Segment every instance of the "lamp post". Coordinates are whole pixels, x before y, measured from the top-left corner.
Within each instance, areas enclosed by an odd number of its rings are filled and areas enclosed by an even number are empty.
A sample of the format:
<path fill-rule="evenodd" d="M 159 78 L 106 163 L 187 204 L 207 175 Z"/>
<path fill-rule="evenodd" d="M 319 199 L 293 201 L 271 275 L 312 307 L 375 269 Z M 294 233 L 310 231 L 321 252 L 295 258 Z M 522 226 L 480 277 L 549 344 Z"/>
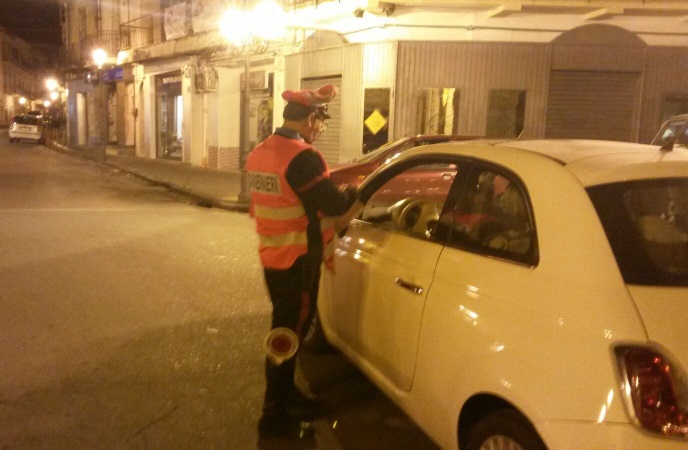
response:
<path fill-rule="evenodd" d="M 18 101 L 23 110 L 27 109 L 26 108 L 27 99 L 23 96 L 19 98 Z M 22 111 L 22 113 L 26 112 L 27 111 Z"/>
<path fill-rule="evenodd" d="M 53 142 L 58 140 L 59 131 L 62 127 L 65 115 L 65 90 L 56 78 L 49 78 L 45 80 L 45 86 L 47 90 L 47 97 L 43 105 L 46 107 L 46 113 L 44 117 L 48 135 L 48 141 Z M 45 103 L 49 101 L 49 105 Z"/>
<path fill-rule="evenodd" d="M 249 202 L 250 194 L 246 169 L 246 159 L 251 151 L 250 144 L 250 128 L 249 130 L 251 93 L 250 76 L 250 58 L 252 52 L 261 53 L 267 50 L 269 41 L 281 38 L 284 28 L 283 11 L 276 3 L 270 0 L 264 0 L 251 10 L 247 8 L 246 0 L 244 0 L 244 9 L 240 10 L 234 9 L 227 10 L 220 22 L 220 31 L 234 50 L 240 50 L 243 58 L 244 72 L 244 81 L 241 108 L 239 165 L 241 177 L 241 187 L 238 199 L 241 202 Z"/>
<path fill-rule="evenodd" d="M 92 51 L 92 59 L 97 68 L 98 76 L 94 90 L 95 94 L 96 120 L 96 135 L 93 140 L 93 146 L 97 157 L 102 160 L 106 159 L 108 113 L 107 108 L 107 94 L 101 82 L 102 76 L 102 70 L 108 58 L 107 52 L 101 48 L 97 48 Z"/>

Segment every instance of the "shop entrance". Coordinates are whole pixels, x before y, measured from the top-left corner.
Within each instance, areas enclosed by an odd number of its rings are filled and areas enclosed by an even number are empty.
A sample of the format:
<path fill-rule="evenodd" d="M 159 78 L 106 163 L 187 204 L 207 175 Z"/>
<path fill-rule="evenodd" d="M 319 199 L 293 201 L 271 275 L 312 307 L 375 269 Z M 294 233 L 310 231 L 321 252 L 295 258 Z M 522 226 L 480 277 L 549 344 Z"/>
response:
<path fill-rule="evenodd" d="M 183 137 L 182 133 L 183 115 L 183 101 L 181 85 L 181 71 L 172 73 L 161 75 L 156 78 L 156 105 L 157 127 L 157 157 L 162 158 L 178 160 L 182 160 Z"/>

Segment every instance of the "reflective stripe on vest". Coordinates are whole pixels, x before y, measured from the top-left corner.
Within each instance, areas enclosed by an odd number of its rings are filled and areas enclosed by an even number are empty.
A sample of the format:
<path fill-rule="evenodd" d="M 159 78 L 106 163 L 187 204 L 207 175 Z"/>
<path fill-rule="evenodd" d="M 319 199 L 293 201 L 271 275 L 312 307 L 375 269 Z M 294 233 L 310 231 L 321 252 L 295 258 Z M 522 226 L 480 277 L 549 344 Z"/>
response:
<path fill-rule="evenodd" d="M 275 220 L 297 219 L 305 216 L 305 211 L 302 204 L 290 207 L 277 207 L 279 208 L 256 204 L 254 207 L 254 216 Z"/>
<path fill-rule="evenodd" d="M 256 228 L 259 235 L 259 249 L 261 261 L 265 268 L 288 269 L 298 257 L 306 253 L 308 248 L 307 230 L 308 219 L 300 199 L 290 186 L 286 178 L 286 171 L 293 158 L 301 152 L 312 147 L 304 142 L 273 134 L 254 149 L 249 156 L 246 167 L 249 174 L 249 182 L 251 190 L 251 210 L 256 220 Z M 325 248 L 334 235 L 334 228 L 328 225 L 326 221 L 320 221 Z M 321 155 L 316 151 L 323 162 L 325 178 L 330 175 L 327 166 Z"/>

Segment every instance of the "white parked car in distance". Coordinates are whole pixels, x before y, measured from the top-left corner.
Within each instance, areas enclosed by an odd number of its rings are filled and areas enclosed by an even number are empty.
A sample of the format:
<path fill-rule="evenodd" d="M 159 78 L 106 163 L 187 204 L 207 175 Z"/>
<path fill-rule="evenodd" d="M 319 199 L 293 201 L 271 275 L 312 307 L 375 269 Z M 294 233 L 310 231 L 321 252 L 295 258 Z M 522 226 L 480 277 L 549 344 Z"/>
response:
<path fill-rule="evenodd" d="M 663 151 L 656 146 L 603 141 L 542 140 L 538 141 L 477 141 L 444 143 L 408 150 L 396 161 L 374 172 L 359 188 L 366 206 L 339 236 L 335 258 L 335 272 L 323 271 L 318 307 L 319 320 L 311 328 L 304 346 L 315 348 L 323 337 L 352 361 L 397 404 L 443 449 L 684 449 L 688 448 L 688 153 L 684 150 Z"/>
<path fill-rule="evenodd" d="M 13 119 L 8 132 L 10 142 L 17 142 L 21 140 L 32 140 L 38 143 L 43 143 L 45 139 L 43 117 L 39 115 L 31 114 L 17 115 Z"/>

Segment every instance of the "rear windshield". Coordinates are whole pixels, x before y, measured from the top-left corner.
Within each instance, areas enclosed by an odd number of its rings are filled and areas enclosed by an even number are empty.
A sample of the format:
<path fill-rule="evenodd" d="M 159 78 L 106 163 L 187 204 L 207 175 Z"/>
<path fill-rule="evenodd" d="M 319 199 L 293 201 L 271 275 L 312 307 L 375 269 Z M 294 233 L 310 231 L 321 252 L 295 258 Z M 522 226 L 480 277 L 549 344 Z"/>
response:
<path fill-rule="evenodd" d="M 618 183 L 593 187 L 587 190 L 599 215 L 625 281 L 630 284 L 661 286 L 688 286 L 688 178 L 672 178 Z"/>
<path fill-rule="evenodd" d="M 18 124 L 27 125 L 38 125 L 39 123 L 39 118 L 35 116 L 18 116 L 14 118 L 14 122 Z"/>

